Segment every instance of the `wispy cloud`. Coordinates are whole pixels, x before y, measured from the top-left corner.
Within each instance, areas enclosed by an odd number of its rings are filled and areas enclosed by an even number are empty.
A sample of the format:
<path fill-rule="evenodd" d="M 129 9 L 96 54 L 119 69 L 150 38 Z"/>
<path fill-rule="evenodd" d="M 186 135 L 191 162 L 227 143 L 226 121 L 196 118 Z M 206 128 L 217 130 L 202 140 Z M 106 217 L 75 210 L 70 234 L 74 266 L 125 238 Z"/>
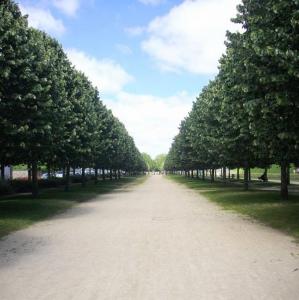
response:
<path fill-rule="evenodd" d="M 124 44 L 116 44 L 116 47 L 118 51 L 125 55 L 131 55 L 133 53 L 131 48 L 128 46 Z"/>
<path fill-rule="evenodd" d="M 136 26 L 138 27 L 128 27 L 124 29 L 127 34 L 131 36 L 139 36 L 143 34 L 145 32 L 146 28 L 147 27 Z"/>
<path fill-rule="evenodd" d="M 70 16 L 74 16 L 79 8 L 80 6 L 80 0 L 52 0 L 54 6 L 64 13 L 65 14 Z"/>
<path fill-rule="evenodd" d="M 154 6 L 159 5 L 165 2 L 165 0 L 137 0 L 141 3 L 147 5 L 152 5 Z"/>

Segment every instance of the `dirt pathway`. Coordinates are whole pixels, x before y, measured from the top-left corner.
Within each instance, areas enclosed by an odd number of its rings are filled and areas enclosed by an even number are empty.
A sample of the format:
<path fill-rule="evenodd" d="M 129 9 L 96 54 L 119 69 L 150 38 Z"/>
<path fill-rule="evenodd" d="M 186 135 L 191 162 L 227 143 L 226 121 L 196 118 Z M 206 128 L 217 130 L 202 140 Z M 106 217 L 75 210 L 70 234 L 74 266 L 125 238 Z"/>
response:
<path fill-rule="evenodd" d="M 101 299 L 139 299 L 167 300 L 178 299 L 214 299 L 299 299 L 299 248 L 288 236 L 233 214 L 223 211 L 193 192 L 160 176 L 156 175 L 149 178 L 143 184 L 126 188 L 80 205 L 57 217 L 13 234 L 0 242 L 0 300 L 19 300 Z"/>

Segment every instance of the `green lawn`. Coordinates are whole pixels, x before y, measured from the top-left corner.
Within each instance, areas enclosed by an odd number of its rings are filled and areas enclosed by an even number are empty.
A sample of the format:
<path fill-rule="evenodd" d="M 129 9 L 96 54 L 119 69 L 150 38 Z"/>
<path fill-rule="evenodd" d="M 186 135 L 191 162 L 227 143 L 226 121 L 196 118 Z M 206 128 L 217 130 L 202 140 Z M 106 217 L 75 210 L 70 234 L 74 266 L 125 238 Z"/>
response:
<path fill-rule="evenodd" d="M 280 180 L 280 167 L 277 165 L 272 165 L 268 170 L 268 179 L 271 180 Z M 258 168 L 252 168 L 251 171 L 251 175 L 252 179 L 257 179 L 264 173 L 264 169 Z M 290 180 L 293 181 L 299 181 L 299 174 L 294 172 L 295 168 L 292 164 L 290 170 Z M 237 172 L 236 168 L 235 170 L 231 170 L 231 174 L 234 174 L 236 177 Z M 242 178 L 243 174 L 243 169 L 240 169 L 240 175 Z"/>
<path fill-rule="evenodd" d="M 47 190 L 42 190 L 38 198 L 34 199 L 30 196 L 18 196 L 3 198 L 0 199 L 0 238 L 11 232 L 24 228 L 38 221 L 40 221 L 62 212 L 76 204 L 81 202 L 90 200 L 94 198 L 98 195 L 110 192 L 116 189 L 119 189 L 128 184 L 137 184 L 145 180 L 145 176 L 140 177 L 129 177 L 111 181 L 110 180 L 100 181 L 96 186 L 92 181 L 87 184 L 86 188 L 82 188 L 81 185 L 76 185 L 72 186 L 70 192 L 64 192 L 63 188 Z"/>
<path fill-rule="evenodd" d="M 262 191 L 256 190 L 244 191 L 242 186 L 237 186 L 233 184 L 212 183 L 195 179 L 191 179 L 181 176 L 170 175 L 169 178 L 179 183 L 187 185 L 189 188 L 197 190 L 208 199 L 220 205 L 225 209 L 235 211 L 244 215 L 252 217 L 262 223 L 291 235 L 299 242 L 299 195 L 290 195 L 289 201 L 281 201 L 280 198 L 279 192 Z"/>

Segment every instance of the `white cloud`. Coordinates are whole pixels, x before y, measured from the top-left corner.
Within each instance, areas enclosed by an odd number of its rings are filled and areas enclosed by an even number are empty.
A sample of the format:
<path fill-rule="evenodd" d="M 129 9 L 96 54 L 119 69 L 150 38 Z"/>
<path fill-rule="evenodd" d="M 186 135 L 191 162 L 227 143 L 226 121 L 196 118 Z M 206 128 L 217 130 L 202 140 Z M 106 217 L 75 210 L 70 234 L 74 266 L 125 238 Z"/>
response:
<path fill-rule="evenodd" d="M 97 87 L 101 93 L 115 93 L 121 91 L 124 86 L 133 80 L 133 77 L 126 72 L 121 66 L 112 60 L 108 59 L 97 59 L 93 57 L 89 56 L 83 52 L 75 49 L 69 49 L 65 52 L 67 52 L 69 58 L 78 70 L 80 70 L 86 74 L 91 82 Z"/>
<path fill-rule="evenodd" d="M 144 4 L 147 5 L 153 5 L 153 6 L 161 4 L 166 0 L 138 0 L 139 2 Z"/>
<path fill-rule="evenodd" d="M 164 16 L 155 18 L 147 27 L 147 31 L 149 35 L 142 43 L 142 49 L 150 55 L 163 69 L 176 70 L 185 70 L 193 73 L 206 74 L 216 73 L 218 61 L 221 55 L 225 50 L 224 42 L 226 30 L 234 30 L 238 27 L 229 20 L 236 15 L 236 6 L 241 0 L 187 0 L 179 5 L 174 7 Z"/>
<path fill-rule="evenodd" d="M 150 95 L 141 95 L 123 92 L 121 92 L 116 96 L 116 100 L 105 101 L 108 107 L 112 109 L 114 115 L 120 119 L 125 125 L 130 135 L 132 135 L 140 152 L 146 152 L 153 156 L 162 153 L 167 153 L 172 141 L 172 139 L 178 132 L 178 127 L 181 121 L 187 114 L 191 110 L 192 102 L 195 98 L 195 96 L 188 95 L 186 92 L 182 92 L 176 95 L 169 97 L 158 97 Z"/>
<path fill-rule="evenodd" d="M 64 13 L 68 15 L 73 16 L 75 15 L 80 5 L 80 0 L 53 0 L 53 5 Z"/>
<path fill-rule="evenodd" d="M 57 34 L 61 34 L 65 32 L 65 28 L 63 23 L 60 19 L 56 19 L 51 13 L 48 9 L 44 9 L 30 6 L 26 6 L 20 5 L 20 8 L 23 14 L 28 14 L 28 21 L 30 26 L 46 31 L 48 33 Z"/>

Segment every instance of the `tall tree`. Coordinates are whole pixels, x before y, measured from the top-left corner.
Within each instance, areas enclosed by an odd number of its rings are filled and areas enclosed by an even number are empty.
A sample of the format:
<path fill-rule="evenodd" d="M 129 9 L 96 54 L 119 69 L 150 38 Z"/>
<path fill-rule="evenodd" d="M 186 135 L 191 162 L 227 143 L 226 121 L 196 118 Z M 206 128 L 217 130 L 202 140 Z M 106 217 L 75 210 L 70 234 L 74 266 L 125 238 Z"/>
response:
<path fill-rule="evenodd" d="M 252 131 L 255 137 L 257 144 L 267 146 L 274 161 L 281 165 L 281 195 L 283 199 L 288 199 L 287 178 L 287 170 L 290 163 L 298 160 L 298 156 L 299 126 L 298 122 L 299 116 L 299 107 L 298 103 L 299 87 L 298 43 L 299 33 L 298 1 L 294 0 L 275 1 L 271 0 L 256 1 L 244 1 L 238 8 L 239 13 L 235 21 L 241 24 L 245 30 L 244 34 L 247 48 L 251 49 L 252 55 L 248 56 L 246 63 L 256 68 L 255 76 L 262 96 L 258 98 L 254 98 L 248 107 L 255 121 L 252 125 Z"/>
<path fill-rule="evenodd" d="M 27 22 L 26 18 L 22 16 L 18 7 L 13 1 L 7 0 L 3 0 L 0 4 L 0 92 L 0 162 L 3 170 L 5 164 L 20 163 L 19 155 L 18 151 L 21 145 L 22 132 L 26 129 L 26 124 L 21 123 L 19 120 L 23 115 L 23 99 L 26 94 L 24 90 L 23 78 L 29 77 L 30 67 L 28 63 L 28 56 L 27 43 L 28 37 Z"/>

